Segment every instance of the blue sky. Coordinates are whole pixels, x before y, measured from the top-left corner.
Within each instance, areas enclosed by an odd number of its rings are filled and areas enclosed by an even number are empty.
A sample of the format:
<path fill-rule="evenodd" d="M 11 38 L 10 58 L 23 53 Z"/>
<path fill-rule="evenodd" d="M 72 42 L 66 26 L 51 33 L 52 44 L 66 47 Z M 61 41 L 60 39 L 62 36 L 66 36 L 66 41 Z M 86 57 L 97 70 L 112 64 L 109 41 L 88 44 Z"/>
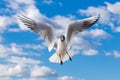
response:
<path fill-rule="evenodd" d="M 120 2 L 116 0 L 82 0 L 84 1 L 78 0 L 1 0 L 0 3 L 0 80 L 119 80 L 120 78 L 120 50 L 119 46 L 120 42 L 120 20 L 119 22 L 120 16 Z M 66 61 L 63 65 L 52 63 L 49 61 L 49 57 L 55 52 L 53 51 L 49 53 L 45 43 L 43 39 L 37 34 L 31 31 L 24 25 L 19 21 L 17 17 L 19 14 L 23 14 L 37 21 L 40 21 L 51 24 L 55 27 L 57 37 L 60 34 L 64 33 L 64 29 L 73 21 L 78 20 L 92 16 L 96 16 L 97 14 L 101 14 L 101 17 L 99 21 L 94 25 L 85 31 L 80 33 L 74 38 L 74 42 L 71 49 L 72 50 L 76 53 L 76 55 L 72 57 L 73 61 Z M 61 29 L 56 28 L 60 25 Z"/>

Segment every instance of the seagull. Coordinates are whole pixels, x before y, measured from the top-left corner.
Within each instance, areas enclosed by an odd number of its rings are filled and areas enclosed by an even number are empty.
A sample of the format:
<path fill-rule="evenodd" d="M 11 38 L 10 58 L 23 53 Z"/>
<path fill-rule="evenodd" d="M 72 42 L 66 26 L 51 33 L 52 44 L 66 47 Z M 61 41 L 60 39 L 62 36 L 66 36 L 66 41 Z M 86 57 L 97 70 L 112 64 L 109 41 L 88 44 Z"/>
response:
<path fill-rule="evenodd" d="M 61 34 L 58 39 L 57 37 L 56 39 L 55 31 L 54 27 L 51 25 L 47 23 L 41 22 L 36 21 L 24 15 L 20 15 L 18 16 L 20 21 L 34 32 L 38 33 L 45 41 L 48 47 L 48 51 L 50 52 L 51 50 L 55 49 L 55 53 L 49 58 L 50 62 L 56 63 L 60 63 L 62 66 L 63 62 L 64 62 L 68 60 L 72 61 L 72 57 L 74 54 L 73 52 L 69 50 L 69 48 L 71 45 L 72 40 L 74 36 L 80 32 L 81 32 L 87 29 L 93 25 L 99 20 L 100 16 L 100 14 L 99 13 L 98 15 L 91 17 L 80 20 L 77 20 L 69 24 L 67 28 L 66 35 Z"/>

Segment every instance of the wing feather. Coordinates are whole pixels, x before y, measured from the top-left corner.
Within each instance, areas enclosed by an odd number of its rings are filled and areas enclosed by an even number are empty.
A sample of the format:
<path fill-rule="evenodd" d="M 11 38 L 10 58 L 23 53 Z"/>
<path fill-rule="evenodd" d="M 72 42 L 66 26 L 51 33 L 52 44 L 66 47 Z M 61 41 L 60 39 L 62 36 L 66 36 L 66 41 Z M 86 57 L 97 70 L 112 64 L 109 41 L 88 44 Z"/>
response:
<path fill-rule="evenodd" d="M 70 45 L 71 44 L 71 40 L 73 37 L 75 35 L 79 32 L 81 32 L 85 30 L 93 25 L 99 20 L 100 16 L 99 14 L 98 16 L 96 16 L 88 18 L 81 20 L 76 21 L 72 23 L 68 26 L 66 37 L 67 37 L 67 44 Z"/>
<path fill-rule="evenodd" d="M 24 23 L 24 25 L 28 26 L 28 28 L 29 28 L 33 31 L 39 34 L 44 38 L 46 43 L 47 43 L 49 51 L 50 51 L 54 48 L 55 42 L 56 39 L 54 30 L 52 26 L 48 24 L 42 22 L 38 22 L 27 17 L 23 15 L 19 15 L 21 16 L 18 16 L 20 20 Z"/>

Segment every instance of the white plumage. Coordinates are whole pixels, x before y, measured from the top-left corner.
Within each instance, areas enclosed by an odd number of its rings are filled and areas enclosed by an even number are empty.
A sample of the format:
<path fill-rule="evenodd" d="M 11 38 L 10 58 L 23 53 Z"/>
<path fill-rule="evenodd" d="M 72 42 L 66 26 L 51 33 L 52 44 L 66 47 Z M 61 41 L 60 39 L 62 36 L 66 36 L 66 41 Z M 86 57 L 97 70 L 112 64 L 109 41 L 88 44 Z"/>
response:
<path fill-rule="evenodd" d="M 78 20 L 69 24 L 67 31 L 67 32 L 64 37 L 64 35 L 61 35 L 59 39 L 57 40 L 56 36 L 55 35 L 54 28 L 49 24 L 41 22 L 38 22 L 27 17 L 23 15 L 20 15 L 19 18 L 24 24 L 25 25 L 29 27 L 27 28 L 29 28 L 35 32 L 41 35 L 44 39 L 47 44 L 49 52 L 50 51 L 53 49 L 56 49 L 56 52 L 48 59 L 52 62 L 57 63 L 61 63 L 61 64 L 65 61 L 69 59 L 72 60 L 72 58 L 71 58 L 74 54 L 74 53 L 68 50 L 68 47 L 71 45 L 72 39 L 76 34 L 85 30 L 94 24 L 99 20 L 100 16 L 101 15 L 99 15 L 92 17 L 81 20 Z"/>

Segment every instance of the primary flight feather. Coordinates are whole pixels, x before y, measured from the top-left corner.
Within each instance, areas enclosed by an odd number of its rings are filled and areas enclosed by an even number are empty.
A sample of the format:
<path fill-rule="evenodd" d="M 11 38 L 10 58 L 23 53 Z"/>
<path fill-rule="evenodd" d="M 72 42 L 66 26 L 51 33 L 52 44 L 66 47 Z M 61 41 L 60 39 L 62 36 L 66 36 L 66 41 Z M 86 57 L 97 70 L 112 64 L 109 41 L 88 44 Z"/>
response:
<path fill-rule="evenodd" d="M 60 38 L 57 39 L 54 31 L 55 31 L 53 27 L 54 26 L 52 26 L 49 24 L 41 22 L 38 22 L 26 16 L 22 15 L 18 16 L 20 20 L 24 23 L 24 25 L 28 26 L 28 28 L 29 28 L 33 31 L 39 34 L 41 35 L 39 36 L 42 36 L 46 43 L 48 47 L 48 50 L 51 51 L 52 49 L 56 49 L 56 51 L 49 59 L 51 62 L 63 64 L 64 61 L 68 60 L 68 59 L 72 61 L 72 58 L 71 57 L 75 54 L 71 52 L 68 48 L 71 44 L 72 40 L 73 37 L 80 32 L 84 31 L 85 30 L 90 27 L 98 21 L 100 17 L 100 15 L 99 15 L 92 17 L 80 20 L 75 21 L 69 24 L 68 28 L 67 29 L 67 33 L 65 35 L 61 35 Z"/>

